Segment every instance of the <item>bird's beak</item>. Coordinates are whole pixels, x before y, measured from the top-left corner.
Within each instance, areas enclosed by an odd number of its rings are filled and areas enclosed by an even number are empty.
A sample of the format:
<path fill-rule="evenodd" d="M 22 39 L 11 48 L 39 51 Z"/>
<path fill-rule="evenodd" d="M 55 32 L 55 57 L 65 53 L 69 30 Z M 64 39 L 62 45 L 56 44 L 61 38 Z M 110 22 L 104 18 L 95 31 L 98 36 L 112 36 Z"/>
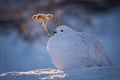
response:
<path fill-rule="evenodd" d="M 52 32 L 55 34 L 58 32 L 56 31 Z"/>

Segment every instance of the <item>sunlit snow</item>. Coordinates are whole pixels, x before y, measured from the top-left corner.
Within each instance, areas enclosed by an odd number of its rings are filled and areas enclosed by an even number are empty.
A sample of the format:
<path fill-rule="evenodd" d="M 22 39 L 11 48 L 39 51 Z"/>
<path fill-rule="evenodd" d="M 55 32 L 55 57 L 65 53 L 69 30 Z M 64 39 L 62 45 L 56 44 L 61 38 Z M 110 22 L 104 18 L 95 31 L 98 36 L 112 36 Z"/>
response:
<path fill-rule="evenodd" d="M 38 69 L 29 71 L 19 72 L 8 72 L 0 74 L 0 80 L 120 80 L 120 66 L 111 66 L 107 67 L 95 67 L 87 68 L 71 69 L 67 70 L 53 69 L 49 68 L 43 69 Z"/>

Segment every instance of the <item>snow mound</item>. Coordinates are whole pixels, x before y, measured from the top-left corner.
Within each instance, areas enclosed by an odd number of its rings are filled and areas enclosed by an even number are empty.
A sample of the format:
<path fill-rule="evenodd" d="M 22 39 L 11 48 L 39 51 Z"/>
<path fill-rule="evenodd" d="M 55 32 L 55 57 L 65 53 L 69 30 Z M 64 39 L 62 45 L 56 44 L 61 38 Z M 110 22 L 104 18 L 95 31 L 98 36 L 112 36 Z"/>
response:
<path fill-rule="evenodd" d="M 99 67 L 94 67 L 86 68 L 72 69 L 61 71 L 63 70 L 57 69 L 49 69 L 51 68 L 43 69 L 38 69 L 29 71 L 21 72 L 8 72 L 1 74 L 0 75 L 0 80 L 120 80 L 120 66 L 117 66 L 113 65 L 115 66 Z"/>

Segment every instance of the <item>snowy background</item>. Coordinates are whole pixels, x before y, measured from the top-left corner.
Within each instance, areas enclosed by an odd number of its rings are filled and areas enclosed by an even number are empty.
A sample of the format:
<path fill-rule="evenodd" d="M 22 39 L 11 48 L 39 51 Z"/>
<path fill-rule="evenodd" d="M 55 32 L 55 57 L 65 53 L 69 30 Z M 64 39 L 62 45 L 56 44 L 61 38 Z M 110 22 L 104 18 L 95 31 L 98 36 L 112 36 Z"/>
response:
<path fill-rule="evenodd" d="M 119 14 L 120 14 L 119 0 L 113 1 L 115 0 L 35 0 L 37 1 L 32 0 L 26 1 L 28 0 L 10 0 L 12 1 L 6 0 L 1 0 L 0 3 L 0 73 L 15 71 L 26 71 L 38 69 L 44 69 L 46 68 L 46 71 L 50 71 L 47 68 L 54 68 L 55 70 L 55 66 L 52 63 L 46 48 L 47 38 L 46 34 L 42 28 L 39 23 L 32 21 L 31 18 L 32 15 L 38 13 L 50 13 L 54 15 L 54 18 L 50 20 L 50 21 L 47 26 L 52 37 L 53 33 L 53 30 L 60 25 L 64 24 L 69 26 L 74 29 L 74 30 L 91 34 L 97 36 L 100 41 L 104 46 L 107 52 L 109 57 L 114 65 L 120 65 L 120 36 L 119 37 L 120 31 L 120 18 Z M 119 67 L 115 70 L 113 65 L 112 69 L 116 71 L 119 71 L 120 71 Z M 93 74 L 91 74 L 91 76 L 95 74 L 93 69 Z M 86 74 L 84 73 L 80 73 L 81 75 Z M 101 74 L 104 73 L 104 69 L 103 72 L 100 72 Z M 120 73 L 116 73 L 117 75 L 119 74 L 120 76 Z M 75 75 L 75 76 L 79 74 L 79 73 Z M 112 71 L 111 74 L 109 75 L 112 75 Z M 1 79 L 4 80 L 4 78 Z M 115 79 L 118 80 L 118 78 Z M 63 74 L 65 73 L 60 73 Z M 83 77 L 78 77 L 81 78 Z"/>

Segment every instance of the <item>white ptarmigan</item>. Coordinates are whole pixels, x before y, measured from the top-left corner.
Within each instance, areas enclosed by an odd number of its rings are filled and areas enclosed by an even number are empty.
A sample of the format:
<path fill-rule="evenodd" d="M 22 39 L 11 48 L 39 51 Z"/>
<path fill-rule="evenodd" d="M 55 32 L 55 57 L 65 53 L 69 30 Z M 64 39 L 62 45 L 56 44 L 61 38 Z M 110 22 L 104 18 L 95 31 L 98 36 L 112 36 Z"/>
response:
<path fill-rule="evenodd" d="M 61 69 L 65 69 L 76 68 L 83 67 L 100 66 L 104 66 L 111 65 L 111 63 L 109 59 L 105 50 L 98 40 L 93 36 L 86 34 L 82 32 L 78 32 L 73 30 L 67 26 L 65 25 L 61 25 L 63 26 L 60 26 L 55 30 L 56 34 L 48 40 L 47 46 L 48 52 L 53 62 L 57 68 Z"/>

